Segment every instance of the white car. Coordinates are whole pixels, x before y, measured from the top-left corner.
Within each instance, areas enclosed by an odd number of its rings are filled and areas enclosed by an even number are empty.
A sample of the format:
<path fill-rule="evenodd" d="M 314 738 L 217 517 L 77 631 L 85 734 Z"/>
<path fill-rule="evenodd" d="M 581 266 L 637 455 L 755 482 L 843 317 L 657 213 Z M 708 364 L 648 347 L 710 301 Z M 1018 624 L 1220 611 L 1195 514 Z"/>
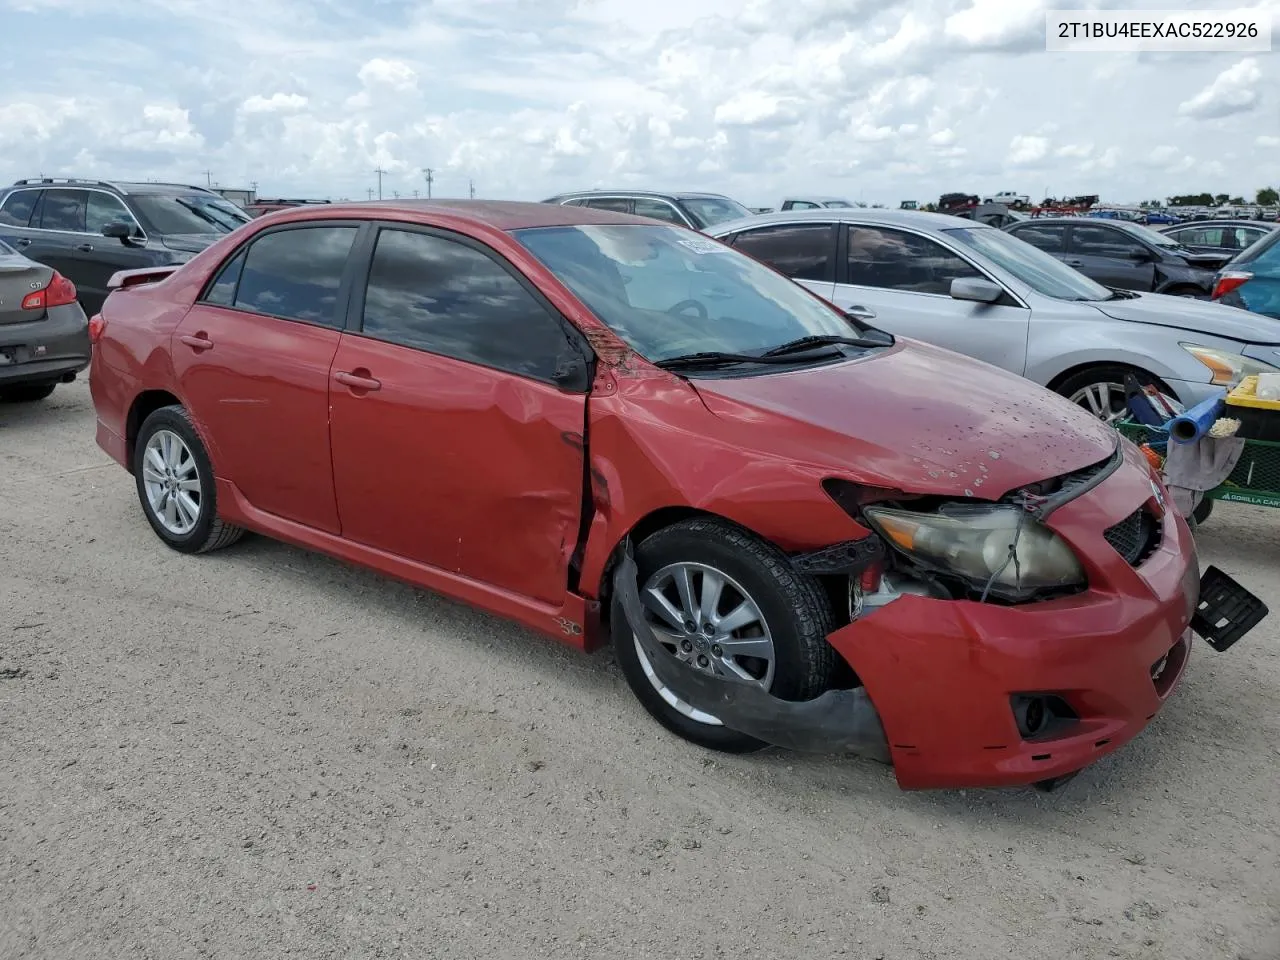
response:
<path fill-rule="evenodd" d="M 993 196 L 984 198 L 982 202 L 985 204 L 991 203 L 1009 205 L 1025 205 L 1030 203 L 1030 196 L 1017 194 L 1011 191 L 1001 191 Z"/>

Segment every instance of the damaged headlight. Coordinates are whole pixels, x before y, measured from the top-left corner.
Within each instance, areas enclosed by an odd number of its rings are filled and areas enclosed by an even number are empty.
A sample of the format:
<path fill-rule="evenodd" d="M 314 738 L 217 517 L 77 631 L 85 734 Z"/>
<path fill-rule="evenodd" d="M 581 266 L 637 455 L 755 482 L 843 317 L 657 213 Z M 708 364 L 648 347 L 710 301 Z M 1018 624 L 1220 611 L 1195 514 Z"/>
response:
<path fill-rule="evenodd" d="M 944 504 L 933 512 L 919 512 L 878 506 L 864 508 L 864 517 L 891 546 L 924 567 L 960 577 L 976 590 L 1009 598 L 1025 598 L 1042 591 L 1082 587 L 1085 583 L 1085 573 L 1072 549 L 1051 530 L 1020 507 L 1000 505 Z"/>

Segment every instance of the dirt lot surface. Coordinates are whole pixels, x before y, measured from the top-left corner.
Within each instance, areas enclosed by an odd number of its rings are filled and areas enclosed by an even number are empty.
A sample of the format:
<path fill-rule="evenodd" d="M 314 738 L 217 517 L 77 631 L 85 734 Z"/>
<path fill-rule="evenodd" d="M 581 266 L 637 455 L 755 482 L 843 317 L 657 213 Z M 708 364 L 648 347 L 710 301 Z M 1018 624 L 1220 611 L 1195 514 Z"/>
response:
<path fill-rule="evenodd" d="M 40 405 L 0 410 L 0 959 L 365 957 L 804 958 L 1280 958 L 1280 512 L 1222 504 L 1201 535 L 1202 553 L 1264 596 L 1278 613 L 1231 651 L 1219 656 L 1198 640 L 1185 685 L 1139 739 L 1052 795 L 1028 790 L 902 793 L 884 766 L 771 752 L 744 757 L 715 756 L 670 737 L 642 713 L 606 654 L 587 658 L 466 607 L 255 536 L 217 554 L 191 559 L 165 549 L 143 521 L 130 478 L 95 447 L 88 387 L 77 382 Z"/>

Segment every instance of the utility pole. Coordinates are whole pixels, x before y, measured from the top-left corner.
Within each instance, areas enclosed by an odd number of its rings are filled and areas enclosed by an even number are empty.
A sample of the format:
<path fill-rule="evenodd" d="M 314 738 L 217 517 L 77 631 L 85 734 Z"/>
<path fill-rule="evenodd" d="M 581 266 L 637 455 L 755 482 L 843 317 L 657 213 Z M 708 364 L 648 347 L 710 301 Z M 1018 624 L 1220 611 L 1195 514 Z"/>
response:
<path fill-rule="evenodd" d="M 474 180 L 469 180 L 469 195 L 471 199 L 475 199 L 475 191 Z"/>
<path fill-rule="evenodd" d="M 367 188 L 366 191 L 368 199 L 371 201 L 373 198 L 374 191 L 373 188 Z"/>
<path fill-rule="evenodd" d="M 378 177 L 378 187 L 377 191 L 379 200 L 383 200 L 382 183 L 382 178 L 386 171 L 380 166 L 374 170 Z"/>
<path fill-rule="evenodd" d="M 207 186 L 211 188 L 212 186 L 212 174 L 210 170 L 206 170 L 204 173 L 206 177 Z"/>
<path fill-rule="evenodd" d="M 423 168 L 422 172 L 423 172 L 427 186 L 427 198 L 430 199 L 432 195 L 433 174 L 434 172 L 432 168 Z"/>
<path fill-rule="evenodd" d="M 393 191 L 393 198 L 398 200 L 400 197 L 400 195 L 398 191 Z"/>
<path fill-rule="evenodd" d="M 413 191 L 413 195 L 415 199 L 418 199 L 420 195 L 420 191 L 416 189 Z"/>

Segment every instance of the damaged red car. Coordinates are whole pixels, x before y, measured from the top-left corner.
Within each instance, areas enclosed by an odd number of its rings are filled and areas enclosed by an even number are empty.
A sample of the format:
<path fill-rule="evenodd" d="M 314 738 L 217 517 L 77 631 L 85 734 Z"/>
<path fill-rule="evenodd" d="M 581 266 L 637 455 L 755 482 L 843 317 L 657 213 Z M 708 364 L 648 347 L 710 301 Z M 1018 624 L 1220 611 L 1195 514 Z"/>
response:
<path fill-rule="evenodd" d="M 588 651 L 609 643 L 641 704 L 670 731 L 710 748 L 740 752 L 768 745 L 872 755 L 892 763 L 903 788 L 1055 782 L 1137 735 L 1176 687 L 1186 665 L 1201 582 L 1191 535 L 1144 456 L 1111 428 L 1029 381 L 940 349 L 895 338 L 846 315 L 771 269 L 705 236 L 648 219 L 554 204 L 436 201 L 341 204 L 287 210 L 252 221 L 181 266 L 119 273 L 101 314 L 94 317 L 91 381 L 100 447 L 132 473 L 144 516 L 164 544 L 190 554 L 230 545 L 246 529 L 353 562 L 476 605 Z"/>

